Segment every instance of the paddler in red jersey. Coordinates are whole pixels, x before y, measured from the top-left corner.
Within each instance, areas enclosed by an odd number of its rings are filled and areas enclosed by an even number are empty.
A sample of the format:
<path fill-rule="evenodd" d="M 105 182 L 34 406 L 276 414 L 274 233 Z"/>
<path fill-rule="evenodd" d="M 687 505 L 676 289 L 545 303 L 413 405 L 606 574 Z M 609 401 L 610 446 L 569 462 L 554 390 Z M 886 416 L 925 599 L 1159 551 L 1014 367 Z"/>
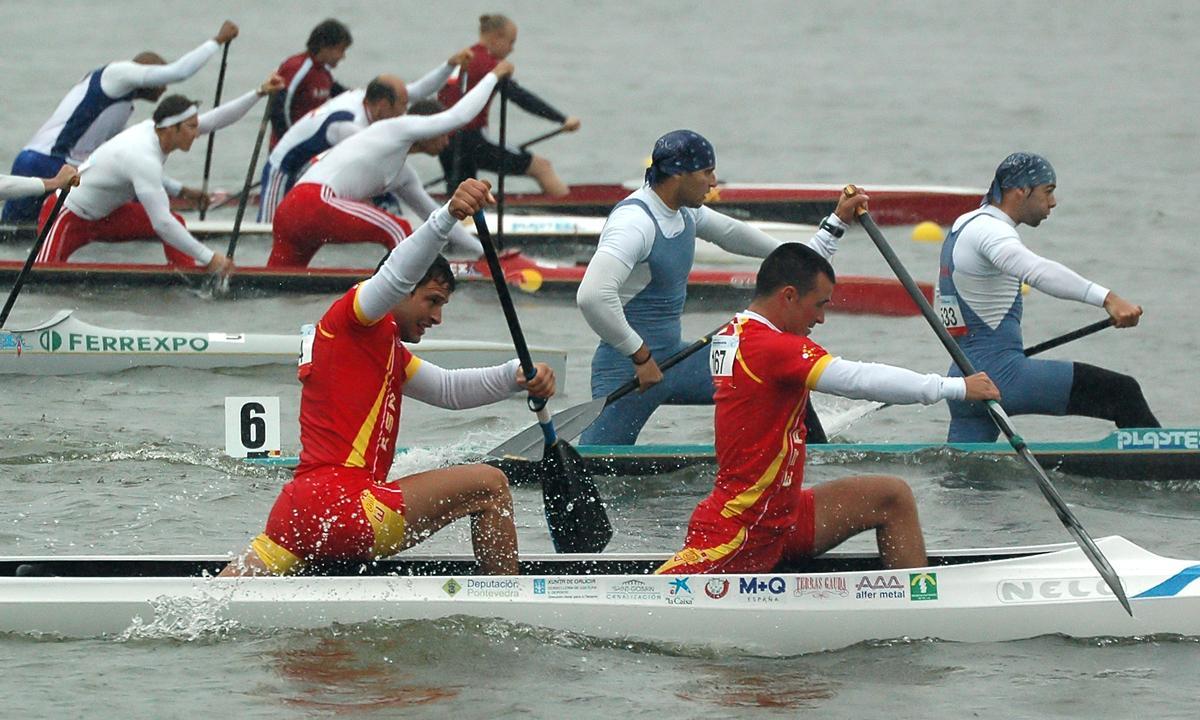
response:
<path fill-rule="evenodd" d="M 455 187 L 463 178 L 475 177 L 479 169 L 497 172 L 503 167 L 506 175 L 528 175 L 538 182 L 543 194 L 561 198 L 569 193 L 569 188 L 559 177 L 548 159 L 517 148 L 497 145 L 485 136 L 491 100 L 465 127 L 453 134 L 450 144 L 439 155 L 449 189 Z M 467 82 L 464 87 L 461 77 L 446 84 L 438 94 L 438 100 L 449 109 L 514 50 L 517 37 L 517 25 L 501 13 L 480 15 L 479 42 L 472 47 L 472 60 L 465 68 Z M 509 99 L 524 110 L 539 117 L 562 124 L 563 131 L 574 133 L 581 125 L 579 118 L 566 116 L 510 78 L 507 90 Z"/>
<path fill-rule="evenodd" d="M 498 469 L 480 464 L 440 468 L 389 481 L 404 394 L 435 406 L 458 409 L 495 403 L 523 389 L 539 397 L 551 397 L 556 384 L 550 367 L 538 362 L 535 377 L 526 383 L 515 360 L 495 367 L 448 371 L 412 355 L 403 343 L 417 343 L 427 329 L 441 322 L 441 313 L 455 286 L 449 263 L 439 254 L 452 228 L 493 201 L 488 183 L 470 179 L 409 238 L 395 248 L 374 275 L 335 301 L 302 348 L 299 372 L 301 383 L 300 421 L 302 450 L 293 480 L 284 486 L 271 511 L 265 529 L 243 554 L 224 569 L 221 575 L 295 574 L 311 561 L 331 559 L 371 561 L 412 547 L 455 520 L 470 516 L 474 551 L 482 574 L 518 574 L 517 541 L 507 477 Z"/>
<path fill-rule="evenodd" d="M 305 115 L 348 89 L 333 79 L 332 71 L 344 57 L 352 42 L 352 36 L 346 25 L 334 19 L 326 19 L 313 28 L 306 43 L 306 50 L 283 60 L 277 71 L 286 82 L 286 91 L 272 100 L 270 116 L 272 130 L 269 147 L 273 148 L 292 125 Z"/>
<path fill-rule="evenodd" d="M 684 547 L 656 571 L 671 574 L 771 572 L 778 564 L 819 555 L 861 532 L 873 530 L 886 568 L 922 567 L 927 562 L 915 499 L 904 480 L 891 476 L 852 476 L 803 489 L 806 430 L 803 420 L 811 391 L 891 403 L 933 403 L 944 399 L 1000 400 L 999 392 L 984 373 L 960 379 L 921 374 L 888 365 L 857 362 L 833 356 L 809 337 L 812 328 L 822 322 L 835 285 L 834 269 L 819 253 L 800 243 L 785 243 L 761 263 L 752 304 L 711 340 L 710 362 L 715 388 L 715 446 L 718 470 L 712 494 L 699 503 L 690 520 Z"/>

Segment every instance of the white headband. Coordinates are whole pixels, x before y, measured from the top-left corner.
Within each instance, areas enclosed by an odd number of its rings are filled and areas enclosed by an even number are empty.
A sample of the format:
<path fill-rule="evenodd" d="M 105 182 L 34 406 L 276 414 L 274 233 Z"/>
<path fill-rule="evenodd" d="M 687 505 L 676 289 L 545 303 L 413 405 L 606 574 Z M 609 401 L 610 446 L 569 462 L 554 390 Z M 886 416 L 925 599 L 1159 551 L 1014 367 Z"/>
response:
<path fill-rule="evenodd" d="M 198 114 L 198 106 L 194 104 L 188 106 L 186 109 L 175 115 L 167 117 L 156 123 L 155 128 L 160 129 L 167 128 L 182 122 L 193 116 Z"/>

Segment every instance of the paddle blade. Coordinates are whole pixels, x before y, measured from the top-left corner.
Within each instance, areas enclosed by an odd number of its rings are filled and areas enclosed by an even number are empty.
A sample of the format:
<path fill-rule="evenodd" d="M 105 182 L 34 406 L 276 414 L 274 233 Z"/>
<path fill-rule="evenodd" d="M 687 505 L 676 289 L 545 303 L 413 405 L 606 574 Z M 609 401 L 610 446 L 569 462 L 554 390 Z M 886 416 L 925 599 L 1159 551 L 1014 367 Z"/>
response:
<path fill-rule="evenodd" d="M 552 419 L 558 439 L 564 442 L 572 441 L 594 422 L 605 406 L 607 398 L 597 398 L 591 401 L 571 407 L 554 414 Z M 491 450 L 488 455 L 499 458 L 517 458 L 536 462 L 542 459 L 545 446 L 545 435 L 540 423 L 535 423 L 501 445 Z"/>
<path fill-rule="evenodd" d="M 488 455 L 496 458 L 525 460 L 535 462 L 542 460 L 545 443 L 545 436 L 540 423 L 535 423 L 530 426 L 505 442 L 489 451 Z"/>
<path fill-rule="evenodd" d="M 545 449 L 544 457 L 537 470 L 541 477 L 546 517 L 556 553 L 597 553 L 602 551 L 612 537 L 613 531 L 602 500 L 592 478 L 578 452 L 566 442 L 560 441 Z"/>

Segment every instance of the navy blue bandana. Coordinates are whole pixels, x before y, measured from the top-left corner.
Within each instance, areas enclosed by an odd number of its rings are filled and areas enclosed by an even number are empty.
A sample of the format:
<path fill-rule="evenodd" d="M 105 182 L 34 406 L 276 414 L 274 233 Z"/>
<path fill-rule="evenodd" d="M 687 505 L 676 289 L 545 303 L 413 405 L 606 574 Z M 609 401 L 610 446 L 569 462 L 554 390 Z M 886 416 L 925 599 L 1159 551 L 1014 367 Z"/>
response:
<path fill-rule="evenodd" d="M 715 152 L 711 143 L 698 133 L 684 129 L 668 132 L 658 139 L 653 149 L 650 167 L 645 172 L 645 181 L 652 186 L 671 176 L 688 173 L 715 167 Z"/>
<path fill-rule="evenodd" d="M 1045 184 L 1056 184 L 1056 174 L 1050 163 L 1040 155 L 1023 152 L 1016 152 L 1004 159 L 998 167 L 988 193 L 982 200 L 981 205 L 1000 204 L 1003 190 L 1013 188 L 1030 188 Z"/>

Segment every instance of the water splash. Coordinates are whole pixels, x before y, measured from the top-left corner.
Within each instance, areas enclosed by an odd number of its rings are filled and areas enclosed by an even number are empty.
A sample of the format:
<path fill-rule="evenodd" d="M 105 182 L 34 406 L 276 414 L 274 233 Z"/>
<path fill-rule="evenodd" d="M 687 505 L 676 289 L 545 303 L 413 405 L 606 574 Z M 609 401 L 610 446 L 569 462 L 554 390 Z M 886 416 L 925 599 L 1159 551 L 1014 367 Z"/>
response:
<path fill-rule="evenodd" d="M 178 596 L 160 596 L 149 602 L 153 612 L 148 621 L 141 616 L 134 617 L 132 624 L 116 637 L 117 642 L 170 639 L 191 642 L 226 639 L 241 628 L 237 622 L 225 617 L 230 603 L 230 591 L 216 592 L 205 590 L 200 595 Z"/>

